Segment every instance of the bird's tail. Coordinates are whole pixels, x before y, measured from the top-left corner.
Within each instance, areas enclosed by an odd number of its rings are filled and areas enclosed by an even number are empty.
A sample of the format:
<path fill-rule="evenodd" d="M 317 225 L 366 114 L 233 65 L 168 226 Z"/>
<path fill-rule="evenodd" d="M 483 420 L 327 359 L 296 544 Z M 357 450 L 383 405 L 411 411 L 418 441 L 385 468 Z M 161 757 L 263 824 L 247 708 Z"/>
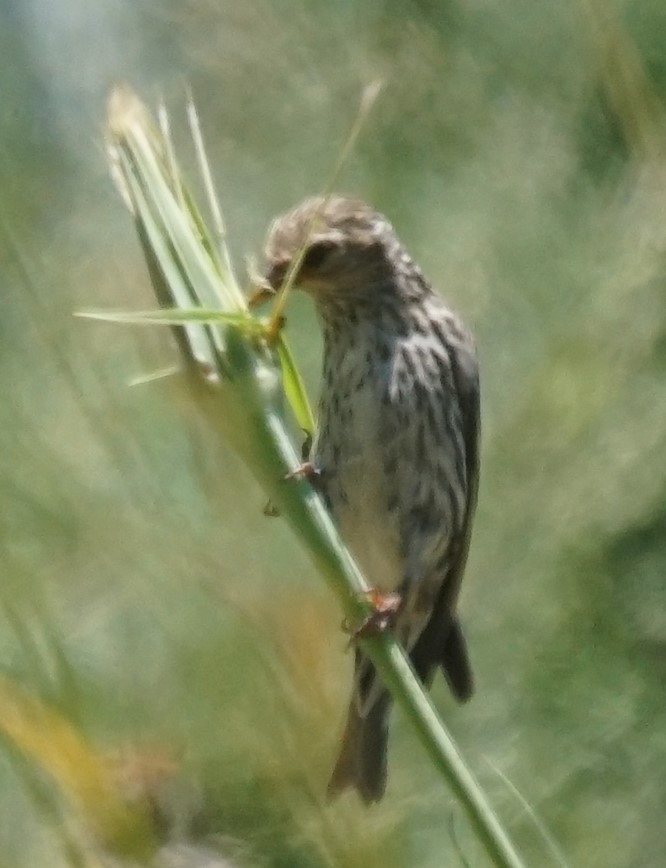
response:
<path fill-rule="evenodd" d="M 391 702 L 389 694 L 383 691 L 364 716 L 361 716 L 357 697 L 353 695 L 350 705 L 339 756 L 334 768 L 328 787 L 328 794 L 331 798 L 347 788 L 355 788 L 366 804 L 379 801 L 383 797 L 386 785 L 387 772 L 388 719 Z"/>
<path fill-rule="evenodd" d="M 460 702 L 467 702 L 474 693 L 474 679 L 462 628 L 457 617 L 453 616 L 447 621 L 441 618 L 432 618 L 420 636 L 410 653 L 411 662 L 418 676 L 425 686 L 429 687 L 438 668 L 442 669 L 449 687 L 455 699 Z"/>
<path fill-rule="evenodd" d="M 388 692 L 377 683 L 378 676 L 371 662 L 357 651 L 356 662 L 355 690 L 351 700 L 339 755 L 328 786 L 328 794 L 331 798 L 347 788 L 355 788 L 366 804 L 381 800 L 385 791 L 387 775 L 388 720 L 392 701 Z M 432 619 L 409 654 L 418 677 L 428 687 L 431 682 L 435 671 L 440 665 L 454 697 L 461 702 L 469 700 L 474 692 L 474 682 L 465 639 L 458 619 L 454 618 L 448 623 L 443 642 L 442 620 Z"/>
<path fill-rule="evenodd" d="M 447 682 L 455 698 L 460 702 L 465 702 L 470 699 L 474 691 L 474 681 L 465 638 L 459 621 L 456 617 L 451 625 L 442 650 L 440 662 Z"/>

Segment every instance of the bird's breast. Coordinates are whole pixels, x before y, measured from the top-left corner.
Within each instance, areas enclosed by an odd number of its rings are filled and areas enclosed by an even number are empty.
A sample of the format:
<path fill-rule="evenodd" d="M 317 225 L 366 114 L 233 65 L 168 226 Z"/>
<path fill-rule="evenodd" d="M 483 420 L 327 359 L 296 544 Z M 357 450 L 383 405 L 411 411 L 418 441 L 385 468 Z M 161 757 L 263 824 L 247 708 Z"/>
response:
<path fill-rule="evenodd" d="M 397 516 L 388 509 L 390 499 L 384 467 L 381 431 L 382 395 L 388 387 L 388 374 L 367 364 L 367 357 L 359 358 L 351 351 L 340 358 L 332 374 L 325 371 L 314 460 L 323 473 L 324 487 L 333 517 L 344 540 L 370 583 L 384 590 L 393 590 L 403 580 Z"/>

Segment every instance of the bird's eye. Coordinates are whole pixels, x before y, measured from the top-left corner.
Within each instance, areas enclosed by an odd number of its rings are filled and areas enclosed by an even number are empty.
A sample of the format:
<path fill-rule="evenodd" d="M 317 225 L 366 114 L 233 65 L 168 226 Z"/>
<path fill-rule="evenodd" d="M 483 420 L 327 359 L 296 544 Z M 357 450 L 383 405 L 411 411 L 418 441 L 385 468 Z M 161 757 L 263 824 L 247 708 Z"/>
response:
<path fill-rule="evenodd" d="M 315 242 L 309 246 L 304 256 L 302 265 L 308 268 L 317 268 L 321 266 L 327 257 L 333 250 L 335 246 L 332 242 L 326 241 Z"/>

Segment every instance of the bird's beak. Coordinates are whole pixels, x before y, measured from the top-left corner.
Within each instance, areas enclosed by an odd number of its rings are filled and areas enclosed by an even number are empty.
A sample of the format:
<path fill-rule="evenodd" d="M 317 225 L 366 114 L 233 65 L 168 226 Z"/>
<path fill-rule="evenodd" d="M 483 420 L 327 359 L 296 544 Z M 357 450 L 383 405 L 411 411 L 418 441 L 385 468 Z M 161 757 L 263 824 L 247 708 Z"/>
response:
<path fill-rule="evenodd" d="M 265 279 L 266 283 L 272 290 L 277 291 L 281 286 L 284 280 L 288 267 L 288 261 L 282 260 L 277 260 L 271 265 L 266 273 Z"/>
<path fill-rule="evenodd" d="M 275 261 L 267 270 L 263 276 L 257 275 L 254 281 L 254 290 L 248 300 L 250 308 L 258 306 L 271 299 L 283 283 L 288 267 L 288 262 L 284 261 Z"/>

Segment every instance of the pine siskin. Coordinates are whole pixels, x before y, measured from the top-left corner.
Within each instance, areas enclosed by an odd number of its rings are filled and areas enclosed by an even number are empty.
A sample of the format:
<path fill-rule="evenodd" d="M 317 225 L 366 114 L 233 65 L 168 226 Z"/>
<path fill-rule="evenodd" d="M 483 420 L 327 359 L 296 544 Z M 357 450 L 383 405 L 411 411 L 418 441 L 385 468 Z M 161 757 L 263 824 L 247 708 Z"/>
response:
<path fill-rule="evenodd" d="M 322 490 L 340 533 L 368 580 L 384 591 L 397 591 L 401 599 L 394 627 L 422 681 L 428 686 L 439 666 L 458 701 L 468 700 L 473 692 L 472 673 L 456 608 L 469 546 L 479 475 L 479 390 L 477 360 L 472 338 L 457 316 L 447 308 L 404 249 L 387 219 L 358 199 L 332 196 L 311 198 L 275 220 L 269 230 L 266 248 L 269 284 L 278 288 L 293 258 L 306 246 L 296 283 L 313 297 L 322 324 L 324 341 L 323 381 L 312 460 L 320 475 Z M 385 790 L 388 723 L 391 700 L 369 660 L 357 649 L 355 665 L 355 687 L 339 757 L 329 785 L 329 794 L 354 786 L 367 803 L 380 800 Z"/>

